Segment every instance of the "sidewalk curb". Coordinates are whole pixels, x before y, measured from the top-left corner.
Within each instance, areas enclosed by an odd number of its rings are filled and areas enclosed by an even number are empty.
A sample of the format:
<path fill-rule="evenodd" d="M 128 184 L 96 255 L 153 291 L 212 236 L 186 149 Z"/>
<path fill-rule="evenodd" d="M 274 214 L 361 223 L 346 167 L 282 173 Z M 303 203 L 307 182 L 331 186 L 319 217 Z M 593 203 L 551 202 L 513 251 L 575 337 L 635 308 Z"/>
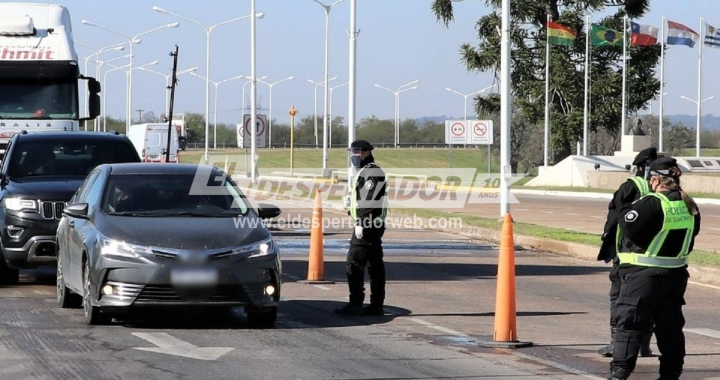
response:
<path fill-rule="evenodd" d="M 603 199 L 611 200 L 614 194 L 606 193 L 582 192 L 564 191 L 543 190 L 523 189 L 511 189 L 511 194 L 528 195 L 550 196 L 567 197 L 588 198 Z M 720 199 L 704 198 L 693 198 L 697 204 L 720 205 Z"/>
<path fill-rule="evenodd" d="M 609 265 L 597 260 L 597 253 L 600 247 L 587 244 L 560 241 L 551 239 L 515 234 L 514 236 L 516 249 L 523 249 L 547 251 L 557 254 L 571 257 L 609 267 Z M 501 231 L 497 230 L 479 227 L 443 228 L 430 228 L 428 218 L 417 217 L 422 221 L 424 229 L 454 234 L 471 238 L 475 240 L 499 244 Z M 688 268 L 692 281 L 711 285 L 720 286 L 720 269 L 691 264 Z M 311 207 L 314 201 L 293 196 L 274 194 L 275 199 L 290 200 L 304 203 Z M 322 201 L 323 208 L 344 212 L 346 211 L 343 205 L 332 201 Z M 410 214 L 391 210 L 389 215 L 399 215 L 410 216 Z M 263 194 L 255 190 L 250 190 L 246 188 L 241 188 L 246 194 L 253 193 Z"/>

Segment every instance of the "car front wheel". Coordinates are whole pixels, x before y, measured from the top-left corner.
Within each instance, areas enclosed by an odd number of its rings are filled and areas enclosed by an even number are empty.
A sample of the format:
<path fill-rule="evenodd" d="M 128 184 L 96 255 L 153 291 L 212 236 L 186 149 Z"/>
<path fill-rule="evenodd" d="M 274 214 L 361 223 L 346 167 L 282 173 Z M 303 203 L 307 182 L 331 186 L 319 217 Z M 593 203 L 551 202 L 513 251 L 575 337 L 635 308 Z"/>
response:
<path fill-rule="evenodd" d="M 57 263 L 56 280 L 56 293 L 58 304 L 62 308 L 76 308 L 80 306 L 82 301 L 79 295 L 75 294 L 67 288 L 63 274 L 63 264 L 60 258 L 60 255 L 58 255 Z"/>
<path fill-rule="evenodd" d="M 90 281 L 90 268 L 89 261 L 86 261 L 83 271 L 83 305 L 84 319 L 87 324 L 96 325 L 108 324 L 111 319 L 109 316 L 101 314 L 99 307 L 92 306 L 92 289 Z"/>
<path fill-rule="evenodd" d="M 15 285 L 19 283 L 19 271 L 20 270 L 8 267 L 1 247 L 0 248 L 0 284 L 5 285 Z"/>

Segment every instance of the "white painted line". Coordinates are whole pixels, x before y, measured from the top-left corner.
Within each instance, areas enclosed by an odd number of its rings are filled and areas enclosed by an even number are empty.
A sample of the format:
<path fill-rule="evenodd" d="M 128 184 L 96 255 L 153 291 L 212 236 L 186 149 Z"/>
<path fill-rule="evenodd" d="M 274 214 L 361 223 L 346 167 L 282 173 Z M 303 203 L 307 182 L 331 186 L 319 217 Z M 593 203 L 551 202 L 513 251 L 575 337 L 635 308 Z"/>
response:
<path fill-rule="evenodd" d="M 407 318 L 410 320 L 414 322 L 425 326 L 451 335 L 462 337 L 469 337 L 468 335 L 460 332 L 436 325 L 426 321 L 416 318 Z"/>
<path fill-rule="evenodd" d="M 137 337 L 143 339 L 157 346 L 158 347 L 134 347 L 133 349 L 152 352 L 197 359 L 202 360 L 215 360 L 234 349 L 229 347 L 204 347 L 200 348 L 189 343 L 185 342 L 166 333 L 131 333 Z"/>
<path fill-rule="evenodd" d="M 592 215 L 594 216 L 589 216 L 590 218 L 603 219 L 605 218 L 601 216 L 596 216 Z"/>
<path fill-rule="evenodd" d="M 529 209 L 519 208 L 514 208 L 515 211 L 529 211 Z"/>
<path fill-rule="evenodd" d="M 33 291 L 35 294 L 42 295 L 51 295 L 54 294 L 46 290 L 35 290 Z"/>
<path fill-rule="evenodd" d="M 696 334 L 714 338 L 719 339 L 720 339 L 720 331 L 711 329 L 701 328 L 693 329 L 695 328 L 686 328 L 682 331 Z"/>
<path fill-rule="evenodd" d="M 317 285 L 313 285 L 316 287 L 323 290 L 330 290 L 330 288 L 326 287 L 327 286 Z"/>
<path fill-rule="evenodd" d="M 716 286 L 708 284 L 700 283 L 692 281 L 688 281 L 688 284 L 705 287 L 717 290 L 720 290 L 720 286 Z"/>
<path fill-rule="evenodd" d="M 575 216 L 579 216 L 579 214 L 571 213 L 564 213 L 564 215 Z"/>
<path fill-rule="evenodd" d="M 605 379 L 580 370 L 576 369 L 557 363 L 514 351 L 506 351 L 509 353 L 518 357 L 536 362 L 559 369 L 563 371 L 594 380 L 605 380 Z M 473 338 L 466 334 L 440 326 L 431 323 L 417 318 L 408 318 L 409 320 L 433 329 L 455 336 L 467 338 Z"/>
<path fill-rule="evenodd" d="M 572 368 L 564 365 L 540 358 L 515 351 L 509 352 L 514 355 L 524 359 L 533 361 L 552 367 L 580 376 L 591 379 L 598 380 L 605 380 L 606 378 L 593 375 L 584 371 Z"/>
<path fill-rule="evenodd" d="M 710 229 L 716 231 L 720 231 L 720 228 L 711 227 L 707 227 Z"/>
<path fill-rule="evenodd" d="M 706 215 L 709 217 L 716 218 L 720 218 L 720 215 Z"/>
<path fill-rule="evenodd" d="M 553 212 L 551 211 L 539 211 L 542 213 L 549 214 L 553 214 Z"/>

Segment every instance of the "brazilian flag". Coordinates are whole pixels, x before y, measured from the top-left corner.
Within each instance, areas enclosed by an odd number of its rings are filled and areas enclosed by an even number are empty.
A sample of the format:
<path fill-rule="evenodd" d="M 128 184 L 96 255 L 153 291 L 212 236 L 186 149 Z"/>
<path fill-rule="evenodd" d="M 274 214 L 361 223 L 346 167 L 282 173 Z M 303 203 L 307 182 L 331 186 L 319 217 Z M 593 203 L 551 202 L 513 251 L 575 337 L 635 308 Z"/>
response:
<path fill-rule="evenodd" d="M 622 32 L 598 25 L 593 24 L 591 30 L 591 41 L 593 45 L 602 46 L 622 46 L 623 42 L 625 39 Z"/>

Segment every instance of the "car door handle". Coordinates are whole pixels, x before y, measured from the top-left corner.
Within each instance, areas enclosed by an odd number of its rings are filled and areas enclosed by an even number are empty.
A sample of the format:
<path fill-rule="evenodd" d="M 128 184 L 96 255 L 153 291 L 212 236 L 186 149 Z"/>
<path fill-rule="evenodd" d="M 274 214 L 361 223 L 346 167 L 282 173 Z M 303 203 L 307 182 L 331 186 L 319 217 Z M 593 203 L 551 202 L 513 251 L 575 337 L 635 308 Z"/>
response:
<path fill-rule="evenodd" d="M 75 222 L 73 221 L 69 221 L 69 223 L 68 224 L 70 228 L 74 228 L 75 224 Z"/>

